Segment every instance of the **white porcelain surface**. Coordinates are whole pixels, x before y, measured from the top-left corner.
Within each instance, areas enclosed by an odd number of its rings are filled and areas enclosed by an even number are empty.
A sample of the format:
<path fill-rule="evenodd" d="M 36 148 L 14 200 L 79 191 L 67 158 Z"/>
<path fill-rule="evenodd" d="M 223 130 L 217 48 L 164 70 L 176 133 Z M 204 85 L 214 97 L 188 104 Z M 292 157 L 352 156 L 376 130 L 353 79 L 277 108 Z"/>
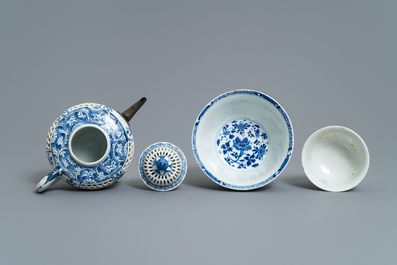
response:
<path fill-rule="evenodd" d="M 251 90 L 237 90 L 228 92 L 217 97 L 206 106 L 199 115 L 194 126 L 192 139 L 194 155 L 200 167 L 207 176 L 218 184 L 227 188 L 239 190 L 248 190 L 261 187 L 269 183 L 277 177 L 286 166 L 292 153 L 293 145 L 293 135 L 292 126 L 287 114 L 275 100 L 260 92 Z"/>
<path fill-rule="evenodd" d="M 69 141 L 68 149 L 70 154 L 76 162 L 84 166 L 94 166 L 99 164 L 105 160 L 110 150 L 110 140 L 108 135 L 102 128 L 97 125 L 93 124 L 84 124 L 73 131 L 70 136 Z"/>
<path fill-rule="evenodd" d="M 324 190 L 336 192 L 350 190 L 359 184 L 365 176 L 368 170 L 370 158 L 368 150 L 366 145 L 362 138 L 356 133 L 350 129 L 340 126 L 329 126 L 321 129 L 312 134 L 307 140 L 303 148 L 302 155 L 302 165 L 307 176 L 316 186 Z"/>

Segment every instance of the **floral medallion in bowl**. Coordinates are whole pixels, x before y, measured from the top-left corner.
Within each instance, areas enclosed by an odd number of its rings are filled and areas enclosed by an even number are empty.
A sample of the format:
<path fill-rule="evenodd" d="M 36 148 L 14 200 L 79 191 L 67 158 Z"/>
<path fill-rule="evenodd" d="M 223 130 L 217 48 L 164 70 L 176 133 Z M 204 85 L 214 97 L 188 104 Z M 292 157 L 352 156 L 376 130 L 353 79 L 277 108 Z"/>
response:
<path fill-rule="evenodd" d="M 263 93 L 252 90 L 237 90 L 225 93 L 212 100 L 200 113 L 193 127 L 192 142 L 194 156 L 203 172 L 216 183 L 224 187 L 237 190 L 249 190 L 259 188 L 269 183 L 277 177 L 286 166 L 292 154 L 293 146 L 293 131 L 290 119 L 285 111 L 275 100 Z"/>

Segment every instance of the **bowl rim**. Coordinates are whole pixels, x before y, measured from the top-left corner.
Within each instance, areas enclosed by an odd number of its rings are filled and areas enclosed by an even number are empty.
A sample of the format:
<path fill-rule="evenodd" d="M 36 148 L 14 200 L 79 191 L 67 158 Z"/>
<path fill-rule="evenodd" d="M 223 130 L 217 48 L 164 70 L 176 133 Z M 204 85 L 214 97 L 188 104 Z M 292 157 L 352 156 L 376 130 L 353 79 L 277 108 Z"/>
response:
<path fill-rule="evenodd" d="M 306 176 L 315 186 L 323 190 L 333 192 L 342 192 L 350 190 L 356 187 L 365 177 L 368 171 L 370 162 L 370 157 L 368 148 L 365 142 L 358 133 L 347 127 L 335 125 L 326 126 L 317 130 L 310 135 L 305 142 L 302 149 L 301 159 L 302 167 Z M 365 154 L 365 163 L 363 169 L 363 173 L 360 174 L 360 181 L 353 185 L 347 185 L 342 188 L 335 188 L 329 187 L 320 183 L 315 182 L 314 180 L 313 174 L 309 174 L 304 166 L 304 159 L 306 158 L 305 153 L 309 144 L 320 134 L 321 134 L 329 130 L 345 131 L 357 137 L 362 144 L 362 148 Z"/>
<path fill-rule="evenodd" d="M 199 114 L 195 122 L 193 127 L 192 138 L 192 147 L 194 156 L 201 170 L 213 181 L 219 185 L 229 189 L 238 190 L 251 190 L 263 187 L 273 181 L 276 177 L 280 175 L 290 161 L 293 152 L 294 142 L 294 136 L 292 124 L 290 118 L 286 112 L 278 102 L 269 96 L 259 91 L 254 90 L 250 89 L 239 89 L 226 92 L 217 96 L 206 105 Z M 211 108 L 214 104 L 223 99 L 230 96 L 236 95 L 237 94 L 246 94 L 260 97 L 265 100 L 271 103 L 275 107 L 276 107 L 282 116 L 287 126 L 289 138 L 287 153 L 279 169 L 276 170 L 270 177 L 265 180 L 255 184 L 247 185 L 236 185 L 225 182 L 219 179 L 206 169 L 201 160 L 198 154 L 197 149 L 196 136 L 198 127 L 199 127 L 201 119 L 205 114 L 209 108 Z"/>

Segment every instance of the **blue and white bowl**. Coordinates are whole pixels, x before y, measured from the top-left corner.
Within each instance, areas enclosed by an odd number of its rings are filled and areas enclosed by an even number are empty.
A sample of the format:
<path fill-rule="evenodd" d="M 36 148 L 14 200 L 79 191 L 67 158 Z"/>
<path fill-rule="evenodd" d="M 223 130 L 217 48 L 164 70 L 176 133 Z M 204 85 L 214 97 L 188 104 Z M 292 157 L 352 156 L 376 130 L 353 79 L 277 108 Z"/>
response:
<path fill-rule="evenodd" d="M 86 103 L 77 105 L 70 108 L 63 112 L 53 123 L 48 133 L 47 138 L 46 149 L 47 157 L 53 169 L 53 171 L 47 175 L 37 184 L 36 188 L 37 192 L 43 192 L 59 180 L 62 179 L 69 184 L 76 187 L 88 190 L 92 190 L 104 188 L 111 185 L 119 180 L 124 174 L 130 165 L 133 157 L 134 149 L 134 139 L 131 131 L 128 122 L 136 112 L 145 102 L 147 98 L 143 98 L 124 112 L 120 113 L 104 105 L 93 103 Z"/>
<path fill-rule="evenodd" d="M 249 190 L 262 187 L 274 180 L 288 164 L 293 150 L 293 130 L 290 119 L 284 109 L 272 98 L 260 92 L 252 90 L 237 90 L 225 93 L 212 100 L 200 113 L 194 125 L 192 139 L 193 153 L 202 171 L 214 182 L 224 187 L 237 190 Z"/>
<path fill-rule="evenodd" d="M 187 172 L 187 163 L 184 153 L 176 146 L 167 142 L 160 142 L 151 145 L 143 151 L 140 157 L 138 168 L 142 181 L 150 188 L 157 191 L 169 191 L 178 187 L 183 181 Z"/>

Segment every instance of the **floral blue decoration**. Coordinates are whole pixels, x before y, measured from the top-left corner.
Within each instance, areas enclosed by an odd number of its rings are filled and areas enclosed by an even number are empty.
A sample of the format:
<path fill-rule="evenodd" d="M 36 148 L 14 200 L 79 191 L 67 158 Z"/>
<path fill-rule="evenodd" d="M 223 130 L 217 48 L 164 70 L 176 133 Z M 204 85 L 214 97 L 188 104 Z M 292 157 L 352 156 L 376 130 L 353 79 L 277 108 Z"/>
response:
<path fill-rule="evenodd" d="M 255 122 L 246 118 L 244 119 L 234 119 L 226 123 L 219 132 L 216 144 L 218 151 L 218 153 L 228 165 L 238 169 L 246 169 L 258 167 L 264 160 L 269 149 L 269 142 L 268 135 L 264 128 Z"/>
<path fill-rule="evenodd" d="M 239 90 L 230 91 L 220 95 L 213 100 L 206 106 L 204 108 L 198 116 L 195 123 L 193 128 L 192 139 L 192 146 L 194 155 L 199 166 L 204 173 L 212 180 L 218 184 L 227 188 L 238 190 L 248 190 L 255 189 L 261 187 L 265 185 L 273 180 L 281 173 L 288 163 L 291 157 L 293 149 L 294 139 L 292 125 L 290 120 L 287 114 L 283 108 L 272 98 L 261 92 L 252 90 L 244 89 Z M 277 171 L 271 176 L 267 179 L 259 183 L 254 184 L 250 185 L 235 185 L 222 181 L 217 178 L 210 172 L 206 169 L 198 154 L 197 149 L 196 136 L 197 138 L 197 131 L 200 124 L 201 119 L 211 107 L 219 101 L 227 97 L 233 96 L 239 94 L 243 94 L 256 96 L 261 98 L 267 101 L 277 108 L 277 109 L 283 117 L 287 127 L 289 136 L 288 150 L 283 162 Z"/>
<path fill-rule="evenodd" d="M 125 166 L 129 151 L 129 141 L 134 141 L 132 133 L 126 122 L 121 122 L 122 117 L 112 109 L 106 106 L 98 104 L 85 105 L 75 108 L 71 108 L 62 113 L 55 122 L 56 126 L 53 130 L 51 139 L 50 150 L 47 150 L 47 157 L 52 167 L 59 166 L 62 171 L 62 178 L 68 183 L 76 187 L 81 187 L 82 184 L 93 185 L 110 180 L 115 182 L 122 177 L 126 170 Z M 94 124 L 99 126 L 108 134 L 110 141 L 110 150 L 107 158 L 98 165 L 91 167 L 84 166 L 78 163 L 71 157 L 68 147 L 70 134 L 75 129 L 84 124 Z"/>
<path fill-rule="evenodd" d="M 170 143 L 166 142 L 159 142 L 152 145 L 145 149 L 141 155 L 139 161 L 138 168 L 141 178 L 146 185 L 150 188 L 159 191 L 169 191 L 174 189 L 178 187 L 183 181 L 187 172 L 187 162 L 185 156 L 181 150 L 176 146 Z M 143 167 L 146 158 L 149 153 L 153 150 L 160 147 L 169 148 L 175 152 L 179 156 L 181 164 L 181 171 L 177 179 L 173 182 L 168 185 L 160 186 L 162 185 L 157 185 L 151 182 L 146 175 Z M 172 162 L 168 157 L 163 155 L 159 155 L 152 164 L 152 168 L 155 173 L 161 176 L 169 175 L 173 170 L 173 166 Z M 166 159 L 169 167 L 162 172 L 158 169 L 157 162 L 161 159 Z"/>
<path fill-rule="evenodd" d="M 164 155 L 158 155 L 153 162 L 152 167 L 153 171 L 157 174 L 161 176 L 162 176 L 166 175 L 172 171 L 173 164 L 171 159 L 168 156 Z"/>

